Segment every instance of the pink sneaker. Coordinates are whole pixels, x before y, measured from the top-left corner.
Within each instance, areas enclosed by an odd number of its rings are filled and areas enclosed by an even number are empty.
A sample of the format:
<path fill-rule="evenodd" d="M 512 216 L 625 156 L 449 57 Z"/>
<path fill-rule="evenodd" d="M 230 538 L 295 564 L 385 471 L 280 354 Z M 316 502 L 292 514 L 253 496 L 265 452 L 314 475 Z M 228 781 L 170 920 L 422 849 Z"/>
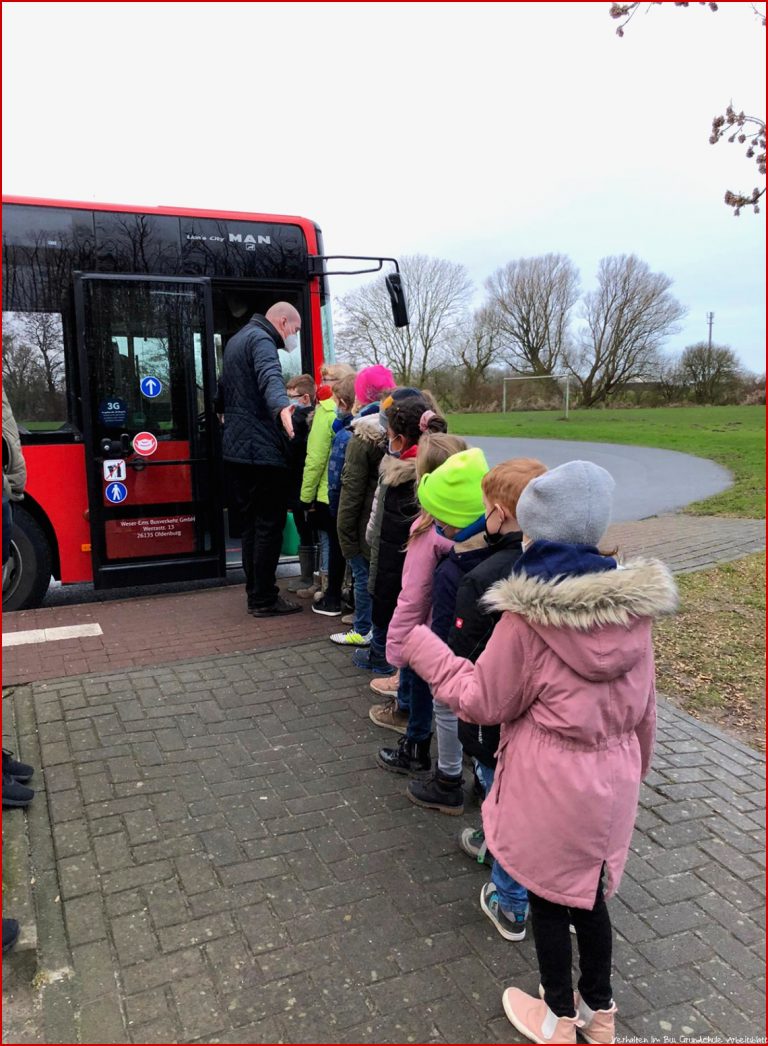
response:
<path fill-rule="evenodd" d="M 399 670 L 392 675 L 387 677 L 373 679 L 370 683 L 370 689 L 376 693 L 386 697 L 392 697 L 398 693 L 400 673 Z"/>
<path fill-rule="evenodd" d="M 584 1023 L 580 1030 L 581 1034 L 588 1043 L 599 1044 L 613 1044 L 615 1040 L 615 1015 L 618 1009 L 612 999 L 610 1009 L 595 1011 L 589 1008 L 577 992 L 575 998 L 578 1018 Z"/>
<path fill-rule="evenodd" d="M 557 1017 L 548 1007 L 544 1001 L 531 996 L 516 988 L 512 987 L 505 990 L 502 997 L 503 1006 L 507 1017 L 517 1030 L 535 1043 L 550 1044 L 576 1044 L 576 1028 L 581 1026 L 583 1021 L 577 1017 Z"/>

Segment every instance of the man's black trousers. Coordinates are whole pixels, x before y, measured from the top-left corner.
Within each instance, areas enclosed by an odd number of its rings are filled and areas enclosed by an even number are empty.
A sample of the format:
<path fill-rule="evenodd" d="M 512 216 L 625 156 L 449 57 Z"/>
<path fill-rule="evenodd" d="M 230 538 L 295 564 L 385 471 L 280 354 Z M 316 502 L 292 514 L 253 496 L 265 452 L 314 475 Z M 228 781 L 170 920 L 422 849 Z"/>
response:
<path fill-rule="evenodd" d="M 277 567 L 281 551 L 290 491 L 290 474 L 288 468 L 227 462 L 230 491 L 241 517 L 242 561 L 246 579 L 246 591 L 249 608 L 263 608 L 273 606 L 280 591 L 275 582 Z"/>

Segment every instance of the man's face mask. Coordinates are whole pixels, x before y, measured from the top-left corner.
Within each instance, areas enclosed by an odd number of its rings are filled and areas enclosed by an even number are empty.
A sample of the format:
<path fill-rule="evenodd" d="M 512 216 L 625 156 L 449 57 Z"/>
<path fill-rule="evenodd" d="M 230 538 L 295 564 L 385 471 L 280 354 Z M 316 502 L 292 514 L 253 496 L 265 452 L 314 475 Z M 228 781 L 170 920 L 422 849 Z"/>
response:
<path fill-rule="evenodd" d="M 285 350 L 292 353 L 298 349 L 299 345 L 298 333 L 294 333 L 284 337 Z"/>

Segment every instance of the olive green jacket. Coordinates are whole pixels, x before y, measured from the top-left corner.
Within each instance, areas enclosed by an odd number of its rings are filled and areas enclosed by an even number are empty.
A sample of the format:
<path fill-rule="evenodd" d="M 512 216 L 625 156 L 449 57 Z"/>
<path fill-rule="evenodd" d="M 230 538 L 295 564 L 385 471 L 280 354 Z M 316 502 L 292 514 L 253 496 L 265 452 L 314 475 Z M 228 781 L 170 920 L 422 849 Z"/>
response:
<path fill-rule="evenodd" d="M 372 413 L 353 420 L 351 428 L 353 434 L 347 445 L 345 460 L 342 472 L 342 484 L 337 519 L 337 529 L 340 546 L 345 559 L 361 554 L 370 559 L 370 548 L 366 540 L 366 527 L 369 520 L 375 490 L 377 485 L 379 466 L 385 452 L 387 441 L 386 432 L 381 426 L 378 414 Z"/>

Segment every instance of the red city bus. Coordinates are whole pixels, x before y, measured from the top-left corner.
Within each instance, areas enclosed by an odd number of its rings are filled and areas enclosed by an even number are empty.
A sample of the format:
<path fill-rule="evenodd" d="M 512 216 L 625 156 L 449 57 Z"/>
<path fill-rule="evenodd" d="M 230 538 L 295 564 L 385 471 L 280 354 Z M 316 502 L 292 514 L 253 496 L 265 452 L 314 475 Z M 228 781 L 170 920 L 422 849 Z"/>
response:
<path fill-rule="evenodd" d="M 64 583 L 92 582 L 98 588 L 222 577 L 226 574 L 224 502 L 219 424 L 215 411 L 216 385 L 226 341 L 256 312 L 263 314 L 278 299 L 293 303 L 303 317 L 299 350 L 280 353 L 285 376 L 306 371 L 318 376 L 321 362 L 334 360 L 327 275 L 320 228 L 304 217 L 165 208 L 150 208 L 3 197 L 3 384 L 21 432 L 28 479 L 24 500 L 15 507 L 12 555 L 3 588 L 3 609 L 36 607 L 44 598 L 52 576 Z M 397 325 L 408 323 L 398 272 L 386 277 Z M 395 259 L 372 258 L 377 267 L 355 271 L 374 272 Z"/>

